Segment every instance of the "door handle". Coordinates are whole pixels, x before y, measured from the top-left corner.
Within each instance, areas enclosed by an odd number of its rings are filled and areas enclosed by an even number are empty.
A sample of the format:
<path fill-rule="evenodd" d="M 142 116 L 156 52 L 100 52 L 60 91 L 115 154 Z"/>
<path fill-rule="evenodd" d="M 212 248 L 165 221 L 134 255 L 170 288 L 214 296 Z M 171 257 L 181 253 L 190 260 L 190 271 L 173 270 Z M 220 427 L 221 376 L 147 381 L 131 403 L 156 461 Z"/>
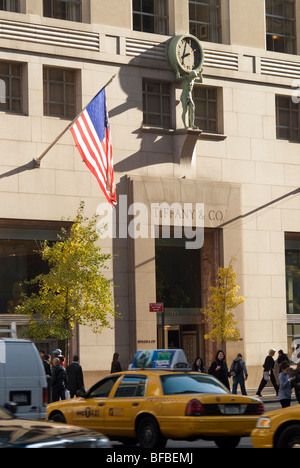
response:
<path fill-rule="evenodd" d="M 105 403 L 101 402 L 103 403 L 98 403 L 98 406 L 101 407 L 105 405 Z"/>
<path fill-rule="evenodd" d="M 132 402 L 132 406 L 138 406 L 140 404 L 138 402 L 134 402 L 133 404 Z"/>

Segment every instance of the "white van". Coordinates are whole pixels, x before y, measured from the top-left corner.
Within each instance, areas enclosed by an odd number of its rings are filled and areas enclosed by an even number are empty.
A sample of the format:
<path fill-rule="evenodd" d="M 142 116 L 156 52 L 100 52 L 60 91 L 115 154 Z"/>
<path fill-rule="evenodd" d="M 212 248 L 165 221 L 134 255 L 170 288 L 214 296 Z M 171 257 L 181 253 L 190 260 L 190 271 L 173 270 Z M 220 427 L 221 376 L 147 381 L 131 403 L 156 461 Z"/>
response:
<path fill-rule="evenodd" d="M 14 338 L 0 338 L 0 405 L 4 405 L 10 401 L 14 402 L 18 405 L 15 416 L 18 418 L 31 419 L 45 419 L 46 415 L 47 399 L 47 384 L 45 372 L 43 364 L 37 349 L 33 342 L 26 340 Z"/>

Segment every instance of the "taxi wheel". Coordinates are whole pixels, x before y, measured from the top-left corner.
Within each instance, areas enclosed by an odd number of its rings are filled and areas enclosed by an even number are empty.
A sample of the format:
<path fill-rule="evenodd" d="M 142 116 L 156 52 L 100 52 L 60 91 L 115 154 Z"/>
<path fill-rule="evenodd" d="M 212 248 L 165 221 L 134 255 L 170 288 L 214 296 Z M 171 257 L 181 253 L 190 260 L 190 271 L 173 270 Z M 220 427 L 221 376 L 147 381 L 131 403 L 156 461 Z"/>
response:
<path fill-rule="evenodd" d="M 300 448 L 300 424 L 294 424 L 283 430 L 283 431 L 280 435 L 277 442 L 276 447 L 279 448 Z"/>
<path fill-rule="evenodd" d="M 145 448 L 164 448 L 166 444 L 167 440 L 163 437 L 161 433 L 157 422 L 154 418 L 150 416 L 146 416 L 139 422 L 137 432 L 138 440 L 140 447 Z"/>
<path fill-rule="evenodd" d="M 221 437 L 214 439 L 215 442 L 218 448 L 236 448 L 238 445 L 240 441 L 240 437 L 238 436 L 234 437 Z"/>
<path fill-rule="evenodd" d="M 56 412 L 58 413 L 54 413 L 50 415 L 49 420 L 53 421 L 54 422 L 62 423 L 66 423 L 65 417 L 64 417 L 62 413 Z"/>

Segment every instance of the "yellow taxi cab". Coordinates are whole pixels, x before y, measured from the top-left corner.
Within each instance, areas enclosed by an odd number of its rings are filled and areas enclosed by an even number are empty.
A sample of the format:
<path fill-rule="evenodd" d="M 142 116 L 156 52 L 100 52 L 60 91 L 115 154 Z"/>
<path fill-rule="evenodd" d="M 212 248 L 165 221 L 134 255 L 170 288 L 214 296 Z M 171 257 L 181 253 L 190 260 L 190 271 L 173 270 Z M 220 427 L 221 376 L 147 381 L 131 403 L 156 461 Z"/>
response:
<path fill-rule="evenodd" d="M 255 429 L 252 431 L 251 436 L 252 444 L 254 448 L 300 448 L 300 406 L 296 405 L 290 407 L 269 412 L 259 418 Z"/>
<path fill-rule="evenodd" d="M 259 399 L 252 397 L 232 395 L 222 383 L 211 375 L 194 372 L 189 372 L 183 350 L 146 350 L 138 351 L 129 370 L 111 374 L 97 383 L 85 393 L 80 391 L 75 398 L 49 404 L 47 410 L 47 419 L 79 426 L 101 432 L 113 440 L 138 442 L 141 448 L 163 448 L 168 439 L 187 440 L 205 439 L 214 440 L 217 446 L 235 448 L 242 437 L 250 436 L 259 417 L 264 411 L 263 403 Z"/>

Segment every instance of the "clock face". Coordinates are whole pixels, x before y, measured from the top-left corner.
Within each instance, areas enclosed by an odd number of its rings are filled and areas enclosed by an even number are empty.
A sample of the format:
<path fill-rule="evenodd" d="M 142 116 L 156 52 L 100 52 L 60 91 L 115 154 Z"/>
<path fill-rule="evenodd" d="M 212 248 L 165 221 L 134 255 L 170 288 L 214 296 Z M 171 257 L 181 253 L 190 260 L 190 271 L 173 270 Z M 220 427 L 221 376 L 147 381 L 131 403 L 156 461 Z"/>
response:
<path fill-rule="evenodd" d="M 202 49 L 200 44 L 195 37 L 188 36 L 184 36 L 178 41 L 176 50 L 177 58 L 178 62 L 180 66 L 184 71 L 189 72 L 200 68 L 202 61 Z"/>

